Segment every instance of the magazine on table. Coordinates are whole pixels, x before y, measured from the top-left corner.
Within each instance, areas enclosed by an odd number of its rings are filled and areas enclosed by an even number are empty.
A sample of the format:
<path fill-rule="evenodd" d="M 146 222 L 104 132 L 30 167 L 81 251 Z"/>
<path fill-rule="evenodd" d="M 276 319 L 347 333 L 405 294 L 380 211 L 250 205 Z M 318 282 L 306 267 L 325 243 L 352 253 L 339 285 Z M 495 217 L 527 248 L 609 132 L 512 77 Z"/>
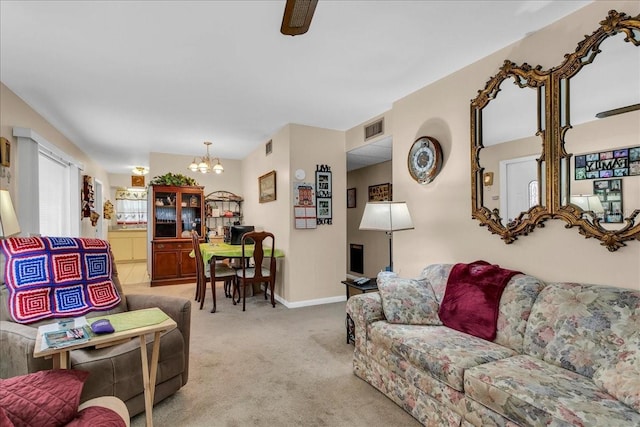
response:
<path fill-rule="evenodd" d="M 49 348 L 57 348 L 74 345 L 88 341 L 91 336 L 87 326 L 76 327 L 66 330 L 58 330 L 44 333 L 44 338 Z"/>
<path fill-rule="evenodd" d="M 40 326 L 38 331 L 42 334 L 41 350 L 49 348 L 58 348 L 70 346 L 91 340 L 91 333 L 86 318 L 83 316 L 76 318 Z"/>

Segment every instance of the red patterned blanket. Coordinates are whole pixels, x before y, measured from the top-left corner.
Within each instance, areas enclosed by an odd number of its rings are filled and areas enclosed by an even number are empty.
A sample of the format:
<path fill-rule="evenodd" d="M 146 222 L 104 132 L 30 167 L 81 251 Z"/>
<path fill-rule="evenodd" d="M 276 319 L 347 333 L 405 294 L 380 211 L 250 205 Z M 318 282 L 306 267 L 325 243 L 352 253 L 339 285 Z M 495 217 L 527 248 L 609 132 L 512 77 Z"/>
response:
<path fill-rule="evenodd" d="M 120 296 L 112 280 L 112 262 L 107 241 L 99 239 L 59 237 L 14 237 L 0 241 L 0 246 L 6 259 L 4 275 L 7 288 L 9 292 L 9 310 L 15 322 L 22 323 L 29 323 L 49 318 L 76 317 L 94 310 L 105 310 L 115 307 L 120 301 Z"/>

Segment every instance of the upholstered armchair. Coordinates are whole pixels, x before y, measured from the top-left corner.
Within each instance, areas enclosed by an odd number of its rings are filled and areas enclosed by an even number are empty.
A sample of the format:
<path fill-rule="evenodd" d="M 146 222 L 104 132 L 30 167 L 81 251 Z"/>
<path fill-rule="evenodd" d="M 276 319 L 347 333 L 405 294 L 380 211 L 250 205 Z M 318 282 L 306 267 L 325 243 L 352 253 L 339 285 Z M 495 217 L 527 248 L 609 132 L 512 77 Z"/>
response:
<path fill-rule="evenodd" d="M 106 311 L 95 311 L 84 314 L 88 319 L 95 316 L 154 307 L 158 307 L 177 323 L 177 328 L 163 334 L 161 338 L 154 404 L 177 392 L 188 381 L 191 305 L 189 299 L 155 295 L 125 295 L 119 280 L 115 264 L 111 255 L 113 265 L 112 280 L 121 298 L 117 305 Z M 70 351 L 70 368 L 87 371 L 90 373 L 84 385 L 80 402 L 102 396 L 115 396 L 124 401 L 131 416 L 144 412 L 144 391 L 139 340 L 132 340 L 127 342 L 104 348 L 96 349 L 91 347 Z M 51 319 L 25 324 L 15 322 L 11 315 L 8 302 L 9 294 L 5 280 L 5 256 L 0 250 L 0 378 L 8 378 L 53 368 L 52 360 L 33 356 L 38 326 L 56 321 Z M 148 354 L 151 354 L 152 336 L 148 336 Z"/>

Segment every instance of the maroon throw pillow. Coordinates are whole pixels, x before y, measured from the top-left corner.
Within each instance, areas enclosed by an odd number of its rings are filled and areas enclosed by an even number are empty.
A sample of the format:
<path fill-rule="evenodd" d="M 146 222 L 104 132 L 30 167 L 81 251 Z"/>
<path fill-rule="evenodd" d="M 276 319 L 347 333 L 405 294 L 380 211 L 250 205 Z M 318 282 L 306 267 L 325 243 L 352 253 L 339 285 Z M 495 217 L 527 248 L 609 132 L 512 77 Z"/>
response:
<path fill-rule="evenodd" d="M 0 427 L 14 427 L 14 425 L 9 419 L 7 416 L 5 411 L 0 407 Z"/>
<path fill-rule="evenodd" d="M 0 380 L 0 408 L 5 412 L 8 419 L 17 427 L 63 426 L 75 418 L 84 382 L 89 375 L 87 371 L 71 370 L 48 370 L 11 378 L 4 380 Z"/>
<path fill-rule="evenodd" d="M 520 272 L 500 268 L 498 265 L 492 265 L 484 261 L 477 261 L 469 264 L 457 264 L 453 267 L 449 276 L 444 296 L 438 314 L 443 324 L 448 327 L 486 340 L 493 341 L 496 335 L 500 299 L 504 288 L 512 277 Z"/>

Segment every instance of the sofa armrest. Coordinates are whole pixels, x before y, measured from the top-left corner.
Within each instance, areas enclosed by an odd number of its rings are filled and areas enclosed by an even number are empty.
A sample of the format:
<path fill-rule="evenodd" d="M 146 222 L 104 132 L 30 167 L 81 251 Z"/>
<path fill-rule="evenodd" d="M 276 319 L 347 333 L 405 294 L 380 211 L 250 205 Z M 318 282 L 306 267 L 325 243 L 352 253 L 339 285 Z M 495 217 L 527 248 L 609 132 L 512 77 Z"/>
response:
<path fill-rule="evenodd" d="M 33 357 L 37 332 L 37 328 L 8 321 L 0 321 L 0 378 L 7 378 L 31 373 L 42 370 L 52 369 L 52 359 L 38 358 Z"/>
<path fill-rule="evenodd" d="M 184 341 L 184 351 L 185 367 L 183 375 L 183 386 L 187 383 L 188 376 L 190 337 L 191 305 L 191 301 L 185 298 L 157 295 L 127 294 L 126 298 L 128 310 L 136 310 L 155 307 L 158 307 L 177 323 L 177 328 L 182 334 Z"/>
<path fill-rule="evenodd" d="M 385 319 L 381 299 L 379 292 L 370 292 L 351 296 L 347 302 L 346 311 L 353 321 L 355 328 L 355 345 L 358 350 L 366 353 L 366 342 L 368 338 L 368 326 L 377 321 Z"/>

